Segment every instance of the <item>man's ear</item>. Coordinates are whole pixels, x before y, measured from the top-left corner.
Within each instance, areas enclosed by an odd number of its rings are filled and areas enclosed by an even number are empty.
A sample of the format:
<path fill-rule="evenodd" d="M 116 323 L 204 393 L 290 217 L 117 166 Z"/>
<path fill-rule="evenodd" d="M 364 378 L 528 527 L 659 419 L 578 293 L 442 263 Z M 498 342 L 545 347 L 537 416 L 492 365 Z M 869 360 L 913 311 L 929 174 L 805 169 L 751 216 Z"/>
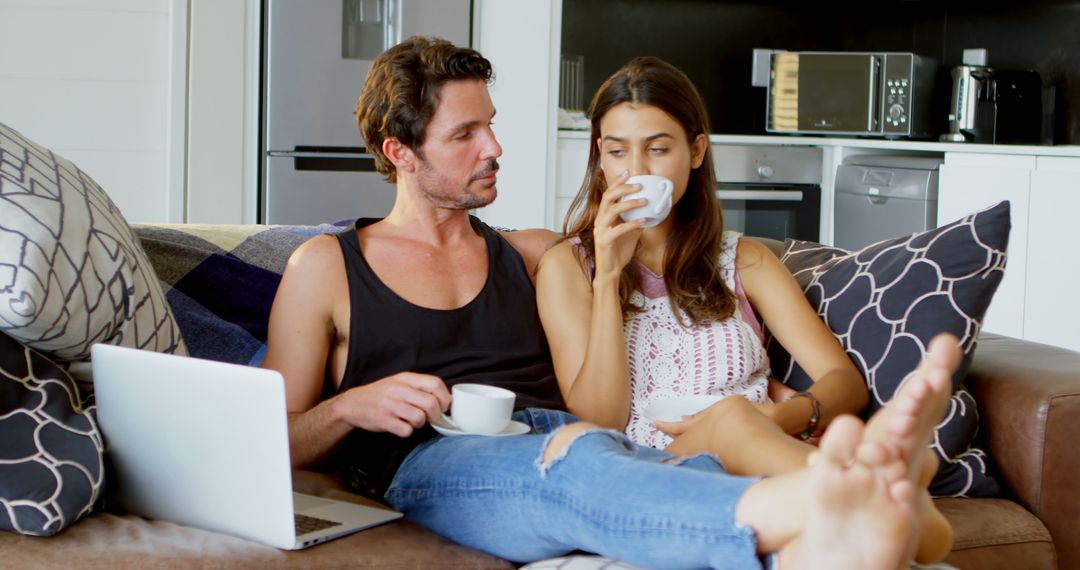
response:
<path fill-rule="evenodd" d="M 691 167 L 695 169 L 701 166 L 704 160 L 708 146 L 710 144 L 707 136 L 703 134 L 699 134 L 693 141 L 691 147 L 692 154 L 691 159 Z"/>
<path fill-rule="evenodd" d="M 394 166 L 397 171 L 411 172 L 415 170 L 416 164 L 415 155 L 409 147 L 401 143 L 400 140 L 394 137 L 389 137 L 383 141 L 382 146 L 383 153 Z"/>

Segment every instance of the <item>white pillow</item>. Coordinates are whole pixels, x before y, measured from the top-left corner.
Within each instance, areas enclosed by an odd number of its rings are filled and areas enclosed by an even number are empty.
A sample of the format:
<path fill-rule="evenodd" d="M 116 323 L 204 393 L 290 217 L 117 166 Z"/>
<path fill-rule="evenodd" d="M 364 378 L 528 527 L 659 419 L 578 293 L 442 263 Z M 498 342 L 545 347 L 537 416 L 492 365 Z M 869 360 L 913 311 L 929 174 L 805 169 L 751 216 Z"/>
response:
<path fill-rule="evenodd" d="M 532 562 L 520 568 L 522 570 L 642 570 L 637 567 L 626 563 L 595 555 L 579 554 L 575 554 L 566 556 Z"/>
<path fill-rule="evenodd" d="M 104 191 L 86 174 L 69 161 L 23 137 L 20 133 L 0 123 L 0 331 L 60 361 L 87 360 L 92 343 L 101 342 L 162 352 L 186 354 L 180 332 L 153 269 L 128 224 Z"/>

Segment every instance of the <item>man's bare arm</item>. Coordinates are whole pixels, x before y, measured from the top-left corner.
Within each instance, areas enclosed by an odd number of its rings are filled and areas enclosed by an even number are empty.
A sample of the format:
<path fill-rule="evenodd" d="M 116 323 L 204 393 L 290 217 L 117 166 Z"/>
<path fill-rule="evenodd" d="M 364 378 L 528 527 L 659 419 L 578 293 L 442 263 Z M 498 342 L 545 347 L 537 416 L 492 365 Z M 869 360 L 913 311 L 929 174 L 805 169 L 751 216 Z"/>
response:
<path fill-rule="evenodd" d="M 325 373 L 339 327 L 347 325 L 349 314 L 349 296 L 342 255 L 335 236 L 319 236 L 305 243 L 291 257 L 283 274 L 270 315 L 267 354 L 262 367 L 278 370 L 285 378 L 292 464 L 296 468 L 310 467 L 318 463 L 356 427 L 370 431 L 384 431 L 407 437 L 415 429 L 434 419 L 449 406 L 450 396 L 442 380 L 430 375 L 402 372 L 364 386 L 354 388 L 320 402 Z"/>
<path fill-rule="evenodd" d="M 442 412 L 449 407 L 450 395 L 441 379 L 431 375 L 402 372 L 367 385 L 353 388 L 319 403 L 307 411 L 288 414 L 293 466 L 299 468 L 313 466 L 323 458 L 355 428 L 371 431 L 385 431 L 404 438 L 410 436 L 414 430 L 438 419 Z"/>
<path fill-rule="evenodd" d="M 334 418 L 331 400 L 319 403 L 327 363 L 335 333 L 334 314 L 335 303 L 348 302 L 347 285 L 342 289 L 345 277 L 343 259 L 335 236 L 317 236 L 301 245 L 290 258 L 283 273 L 271 310 L 268 329 L 267 354 L 261 366 L 279 371 L 285 379 L 287 410 L 289 414 L 290 445 L 294 467 L 305 467 L 317 462 L 346 436 L 351 427 Z"/>
<path fill-rule="evenodd" d="M 546 251 L 558 242 L 560 234 L 541 228 L 512 231 L 499 232 L 523 258 L 530 277 L 534 283 L 539 261 Z"/>

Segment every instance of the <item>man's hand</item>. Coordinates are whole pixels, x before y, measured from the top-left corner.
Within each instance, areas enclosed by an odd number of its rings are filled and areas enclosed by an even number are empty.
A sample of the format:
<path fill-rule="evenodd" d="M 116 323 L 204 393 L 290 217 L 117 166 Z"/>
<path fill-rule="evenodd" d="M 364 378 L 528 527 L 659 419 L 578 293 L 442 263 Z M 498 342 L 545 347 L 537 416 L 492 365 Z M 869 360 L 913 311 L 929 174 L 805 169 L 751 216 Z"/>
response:
<path fill-rule="evenodd" d="M 408 372 L 401 372 L 366 385 L 353 388 L 343 393 L 335 403 L 335 413 L 354 427 L 374 432 L 383 431 L 402 437 L 408 437 L 417 429 L 429 422 L 438 420 L 443 412 L 449 408 L 451 396 L 441 378 L 431 375 Z"/>

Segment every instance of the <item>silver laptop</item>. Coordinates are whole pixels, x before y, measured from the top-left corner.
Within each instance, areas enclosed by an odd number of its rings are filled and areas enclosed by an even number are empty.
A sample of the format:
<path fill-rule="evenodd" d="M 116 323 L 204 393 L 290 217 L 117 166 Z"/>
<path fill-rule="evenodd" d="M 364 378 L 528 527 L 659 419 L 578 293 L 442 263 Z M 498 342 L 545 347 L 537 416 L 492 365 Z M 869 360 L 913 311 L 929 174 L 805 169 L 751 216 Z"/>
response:
<path fill-rule="evenodd" d="M 107 453 L 114 467 L 118 497 L 123 508 L 138 515 L 238 536 L 285 549 L 299 549 L 402 517 L 401 513 L 293 492 L 283 376 L 276 371 L 100 344 L 92 347 L 92 366 L 99 420 Z"/>

